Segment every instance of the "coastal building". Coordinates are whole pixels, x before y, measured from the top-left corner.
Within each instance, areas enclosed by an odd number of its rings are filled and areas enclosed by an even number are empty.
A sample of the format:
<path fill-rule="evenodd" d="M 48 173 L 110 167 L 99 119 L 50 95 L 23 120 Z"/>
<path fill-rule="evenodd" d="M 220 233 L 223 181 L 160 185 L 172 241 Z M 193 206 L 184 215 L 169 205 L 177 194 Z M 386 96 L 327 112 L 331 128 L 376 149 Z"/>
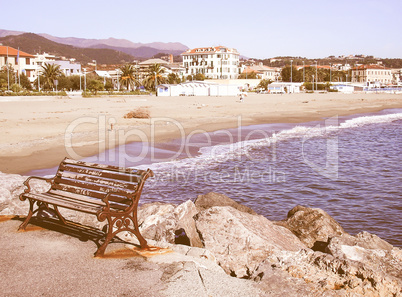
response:
<path fill-rule="evenodd" d="M 275 94 L 296 93 L 300 93 L 302 84 L 302 83 L 281 82 L 280 82 L 274 82 L 268 85 L 268 93 L 271 94 Z"/>
<path fill-rule="evenodd" d="M 33 81 L 35 76 L 36 68 L 34 61 L 35 56 L 11 47 L 7 46 L 0 46 L 0 68 L 9 66 L 9 70 L 12 71 L 13 75 L 17 76 L 21 74 L 25 74 L 31 82 Z"/>
<path fill-rule="evenodd" d="M 215 47 L 206 47 L 190 49 L 181 54 L 183 58 L 183 66 L 185 69 L 185 76 L 194 76 L 198 74 L 203 74 L 206 78 L 215 79 L 236 79 L 239 74 L 239 54 L 236 49 L 230 48 L 223 46 L 217 46 Z"/>
<path fill-rule="evenodd" d="M 264 65 L 260 62 L 259 64 L 255 65 L 251 65 L 245 66 L 243 71 L 241 72 L 247 76 L 248 74 L 255 73 L 257 74 L 258 78 L 263 79 L 267 79 L 273 81 L 278 81 L 279 78 L 281 74 L 281 72 L 280 68 L 269 67 Z"/>
<path fill-rule="evenodd" d="M 391 84 L 393 79 L 392 73 L 391 69 L 385 67 L 380 65 L 359 65 L 359 66 L 352 68 L 352 82 L 359 83 L 372 83 L 377 82 L 383 85 Z"/>
<path fill-rule="evenodd" d="M 392 69 L 393 83 L 393 84 L 398 85 L 402 85 L 402 68 L 397 68 L 399 69 Z"/>
<path fill-rule="evenodd" d="M 162 59 L 154 58 L 146 60 L 142 62 L 138 63 L 137 68 L 140 75 L 140 78 L 144 78 L 146 75 L 150 66 L 157 64 L 158 64 L 164 69 L 164 73 L 163 76 L 167 77 L 170 73 L 174 73 L 176 74 L 181 78 L 183 78 L 185 70 L 180 64 L 181 63 L 174 63 L 173 61 L 173 57 L 174 56 L 170 55 L 168 61 Z"/>
<path fill-rule="evenodd" d="M 37 71 L 35 74 L 35 80 L 36 78 L 37 72 L 40 72 L 41 68 L 47 63 L 48 64 L 52 64 L 59 65 L 62 72 L 65 76 L 80 75 L 81 75 L 82 71 L 81 70 L 81 64 L 77 62 L 75 62 L 75 59 L 66 60 L 68 59 L 63 60 L 59 59 L 54 55 L 45 52 L 41 54 L 36 54 L 35 57 L 34 61 L 37 67 L 36 66 Z"/>

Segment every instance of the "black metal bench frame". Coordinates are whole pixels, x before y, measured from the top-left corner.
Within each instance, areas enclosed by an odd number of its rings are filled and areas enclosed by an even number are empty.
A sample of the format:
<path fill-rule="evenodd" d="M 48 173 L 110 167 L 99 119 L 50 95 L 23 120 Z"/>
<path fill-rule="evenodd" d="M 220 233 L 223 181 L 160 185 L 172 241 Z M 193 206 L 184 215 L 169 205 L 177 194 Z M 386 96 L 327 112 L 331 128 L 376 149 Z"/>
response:
<path fill-rule="evenodd" d="M 142 248 L 148 248 L 147 242 L 142 236 L 139 231 L 137 216 L 137 209 L 140 196 L 146 179 L 153 176 L 151 169 L 141 170 L 72 160 L 65 158 L 60 164 L 54 178 L 30 177 L 23 183 L 27 187 L 19 197 L 21 201 L 29 200 L 30 206 L 28 214 L 24 222 L 20 225 L 19 230 L 24 230 L 32 217 L 42 207 L 49 209 L 51 205 L 62 224 L 68 225 L 66 221 L 59 211 L 59 207 L 95 215 L 100 222 L 107 220 L 107 226 L 104 243 L 98 247 L 95 256 L 102 256 L 109 242 L 120 232 L 129 231 L 137 237 Z M 44 193 L 31 193 L 30 183 L 32 179 L 44 180 L 50 184 L 50 189 Z"/>

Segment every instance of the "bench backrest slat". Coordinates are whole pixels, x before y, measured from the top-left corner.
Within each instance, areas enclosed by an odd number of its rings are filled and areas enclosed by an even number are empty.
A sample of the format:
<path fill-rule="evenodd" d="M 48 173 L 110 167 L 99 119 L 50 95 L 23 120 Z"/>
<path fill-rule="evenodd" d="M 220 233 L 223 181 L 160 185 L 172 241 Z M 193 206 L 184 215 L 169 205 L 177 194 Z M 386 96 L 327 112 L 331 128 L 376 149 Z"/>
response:
<path fill-rule="evenodd" d="M 117 187 L 125 189 L 135 190 L 137 185 L 132 184 L 134 183 L 121 182 L 117 180 L 113 180 L 101 177 L 93 176 L 89 175 L 85 175 L 68 172 L 59 171 L 57 174 L 57 177 L 62 178 L 81 181 L 86 182 L 113 187 Z"/>
<path fill-rule="evenodd" d="M 99 164 L 87 162 L 73 160 L 69 159 L 66 159 L 62 162 L 66 164 L 77 165 L 81 167 L 88 167 L 92 169 L 96 168 L 97 169 L 112 171 L 114 171 L 120 173 L 125 173 L 133 175 L 138 175 L 143 176 L 147 173 L 145 170 L 141 170 L 137 169 L 120 167 L 109 165 Z"/>
<path fill-rule="evenodd" d="M 135 199 L 139 198 L 143 182 L 147 177 L 153 175 L 151 171 L 147 171 L 135 169 L 77 161 L 65 158 L 61 163 L 54 179 L 49 193 L 60 195 L 61 192 L 71 196 L 70 198 L 86 196 L 90 199 L 95 199 L 100 200 L 104 198 L 108 192 L 114 193 L 109 196 L 110 207 L 117 209 L 124 209 L 131 205 Z M 103 201 L 98 203 L 104 204 Z"/>
<path fill-rule="evenodd" d="M 115 179 L 117 180 L 135 183 L 138 183 L 141 179 L 141 175 L 131 174 L 122 173 L 118 173 L 113 171 L 105 171 L 92 169 L 84 167 L 80 167 L 63 164 L 61 164 L 59 168 L 59 171 L 66 171 L 74 173 L 83 174 L 81 175 L 100 177 L 111 179 Z"/>
<path fill-rule="evenodd" d="M 95 191 L 99 192 L 106 193 L 110 191 L 117 194 L 118 195 L 128 195 L 133 194 L 136 192 L 134 190 L 130 190 L 123 188 L 100 184 L 87 182 L 73 179 L 66 179 L 61 177 L 57 177 L 53 180 L 55 184 L 68 185 L 79 187 L 85 190 Z"/>

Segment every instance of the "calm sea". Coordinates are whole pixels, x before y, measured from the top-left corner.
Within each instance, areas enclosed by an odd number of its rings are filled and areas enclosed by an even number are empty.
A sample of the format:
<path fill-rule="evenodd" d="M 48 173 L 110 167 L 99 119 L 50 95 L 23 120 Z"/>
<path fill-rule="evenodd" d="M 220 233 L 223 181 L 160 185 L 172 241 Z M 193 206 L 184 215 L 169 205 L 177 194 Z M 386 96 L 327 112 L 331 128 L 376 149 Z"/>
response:
<path fill-rule="evenodd" d="M 346 231 L 353 235 L 364 230 L 377 235 L 396 246 L 402 247 L 402 110 L 385 110 L 379 113 L 371 114 L 329 118 L 322 121 L 299 124 L 271 124 L 250 126 L 195 135 L 187 139 L 180 139 L 150 147 L 146 144 L 130 144 L 86 160 L 119 165 L 130 166 L 153 169 L 155 177 L 148 180 L 141 198 L 141 203 L 160 201 L 171 203 L 180 203 L 211 191 L 225 194 L 235 200 L 250 207 L 260 214 L 271 220 L 281 220 L 286 218 L 287 212 L 297 205 L 321 208 L 337 220 Z M 51 169 L 28 173 L 42 175 L 53 174 L 55 169 Z M 141 152 L 147 151 L 145 157 L 135 158 Z"/>

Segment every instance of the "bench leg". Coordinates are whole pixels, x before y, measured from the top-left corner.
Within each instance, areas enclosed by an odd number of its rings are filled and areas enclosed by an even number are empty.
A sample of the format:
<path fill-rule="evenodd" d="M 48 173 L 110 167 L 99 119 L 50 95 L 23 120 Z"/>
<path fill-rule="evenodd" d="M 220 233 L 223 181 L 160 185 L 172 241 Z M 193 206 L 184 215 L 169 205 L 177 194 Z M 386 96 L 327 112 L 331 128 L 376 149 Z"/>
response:
<path fill-rule="evenodd" d="M 25 229 L 28 224 L 34 213 L 33 209 L 34 205 L 35 202 L 33 200 L 29 199 L 30 205 L 29 212 L 26 218 L 23 223 L 19 226 L 18 230 L 25 230 Z"/>
<path fill-rule="evenodd" d="M 55 205 L 54 204 L 54 209 L 56 213 L 56 214 L 61 221 L 64 225 L 67 225 L 67 223 L 63 216 L 61 215 L 59 211 L 57 206 Z"/>
<path fill-rule="evenodd" d="M 137 238 L 139 241 L 140 245 L 142 249 L 148 248 L 147 242 L 143 237 L 139 231 L 138 228 L 138 222 L 131 217 L 129 218 L 113 218 L 109 215 L 107 218 L 108 223 L 107 227 L 107 231 L 104 242 L 98 249 L 95 253 L 95 257 L 103 256 L 107 246 L 110 242 L 117 234 L 121 232 L 126 231 L 133 233 Z M 132 223 L 134 227 L 135 228 L 131 227 L 130 228 L 126 225 L 120 225 L 116 224 L 116 220 L 122 222 L 126 220 L 124 219 L 129 219 Z M 114 230 L 115 227 L 118 230 Z"/>
<path fill-rule="evenodd" d="M 107 246 L 111 240 L 112 240 L 115 235 L 115 234 L 113 231 L 113 225 L 111 215 L 107 216 L 107 222 L 108 222 L 107 226 L 107 230 L 104 243 L 100 246 L 99 247 L 95 253 L 95 257 L 98 257 L 103 256 Z"/>

